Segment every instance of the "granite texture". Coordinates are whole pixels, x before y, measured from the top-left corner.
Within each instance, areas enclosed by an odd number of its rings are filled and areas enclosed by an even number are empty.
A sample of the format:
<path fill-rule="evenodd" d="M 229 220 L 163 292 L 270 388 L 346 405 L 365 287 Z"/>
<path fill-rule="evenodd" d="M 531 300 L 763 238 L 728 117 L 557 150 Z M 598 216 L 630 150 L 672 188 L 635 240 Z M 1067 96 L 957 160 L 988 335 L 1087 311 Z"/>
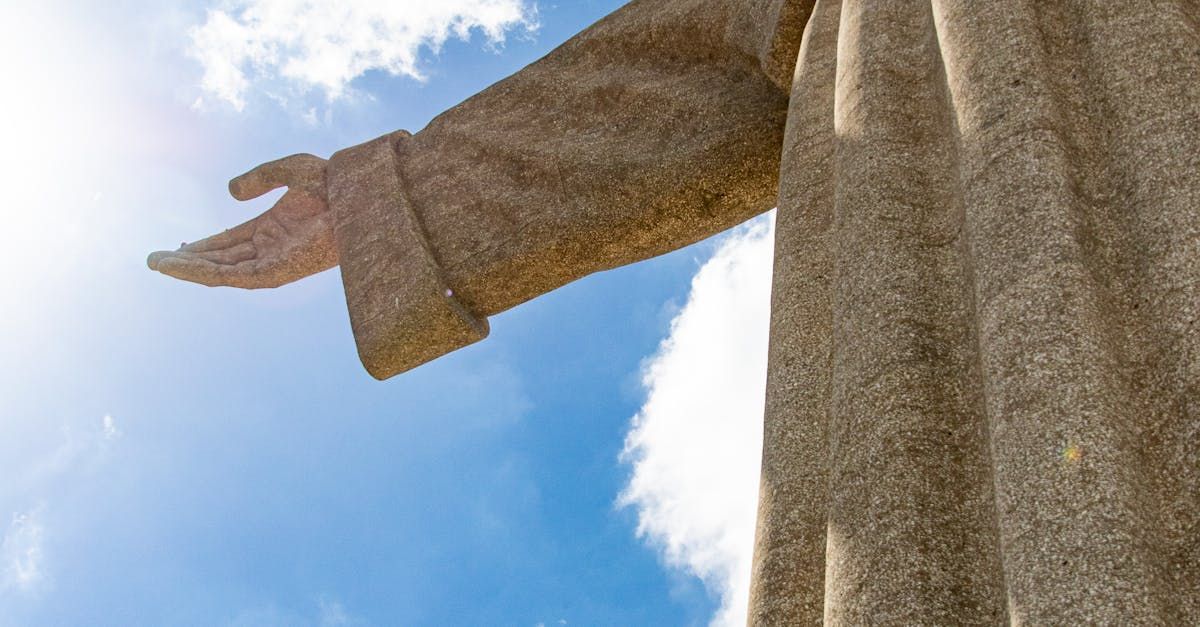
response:
<path fill-rule="evenodd" d="M 395 143 L 406 141 L 411 135 L 401 131 L 334 154 L 330 160 L 328 197 L 335 214 L 334 231 L 351 323 L 362 364 L 374 376 L 382 380 L 486 337 L 488 330 L 487 319 L 471 314 L 455 296 L 429 247 L 422 222 L 407 200 L 398 165 Z"/>
<path fill-rule="evenodd" d="M 799 54 L 782 157 L 763 475 L 750 622 L 754 624 L 1200 624 L 1198 497 L 1200 490 L 1200 329 L 1200 39 L 1195 2 L 817 1 Z"/>
<path fill-rule="evenodd" d="M 415 135 L 395 134 L 335 155 L 327 168 L 329 211 L 303 215 L 318 236 L 299 248 L 341 261 L 356 340 L 371 374 L 386 377 L 485 336 L 487 317 L 590 273 L 644 259 L 693 242 L 778 205 L 762 480 L 749 621 L 750 625 L 1200 624 L 1200 26 L 1200 4 L 1192 0 L 854 0 L 635 0 L 537 62 L 443 114 Z M 165 273 L 212 284 L 239 284 L 204 264 L 246 263 L 211 243 L 151 258 Z"/>

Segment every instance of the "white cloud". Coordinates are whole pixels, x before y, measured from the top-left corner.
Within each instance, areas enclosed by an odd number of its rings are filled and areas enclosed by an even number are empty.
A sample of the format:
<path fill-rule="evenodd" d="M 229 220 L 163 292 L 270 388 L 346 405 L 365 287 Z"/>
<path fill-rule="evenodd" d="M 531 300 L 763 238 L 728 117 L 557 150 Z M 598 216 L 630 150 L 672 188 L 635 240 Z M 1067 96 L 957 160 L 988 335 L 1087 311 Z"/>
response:
<path fill-rule="evenodd" d="M 121 431 L 118 429 L 112 416 L 108 414 L 105 414 L 102 419 L 103 438 L 106 440 L 112 440 L 117 438 L 121 435 Z"/>
<path fill-rule="evenodd" d="M 352 619 L 340 601 L 323 596 L 318 599 L 319 617 L 319 627 L 344 627 L 352 624 Z"/>
<path fill-rule="evenodd" d="M 423 80 L 420 64 L 422 50 L 437 52 L 450 37 L 468 40 L 474 30 L 482 33 L 490 45 L 502 44 L 508 32 L 515 29 L 529 31 L 536 28 L 536 9 L 530 0 L 396 0 L 381 2 L 374 0 L 227 0 L 221 8 L 209 9 L 204 24 L 191 29 L 189 54 L 203 64 L 202 90 L 240 110 L 245 106 L 246 92 L 256 83 L 268 91 L 322 91 L 330 101 L 343 95 L 351 81 L 369 71 L 378 70 Z"/>
<path fill-rule="evenodd" d="M 36 592 L 46 579 L 43 548 L 44 528 L 40 521 L 39 509 L 14 515 L 0 543 L 0 589 L 14 589 L 24 593 Z"/>
<path fill-rule="evenodd" d="M 759 476 L 765 383 L 774 213 L 739 228 L 724 240 L 712 258 L 702 266 L 693 279 L 688 302 L 672 322 L 669 335 L 643 367 L 643 384 L 649 393 L 628 434 L 622 459 L 633 464 L 632 476 L 618 503 L 637 508 L 639 536 L 658 548 L 667 565 L 698 576 L 721 603 L 712 625 L 745 625 Z"/>
<path fill-rule="evenodd" d="M 61 439 L 56 448 L 42 455 L 17 475 L 12 487 L 21 487 L 34 492 L 45 491 L 50 484 L 97 470 L 108 460 L 115 443 L 123 434 L 110 414 L 106 414 L 97 422 L 65 424 L 60 428 Z"/>
<path fill-rule="evenodd" d="M 321 594 L 317 599 L 315 616 L 302 614 L 296 611 L 285 609 L 273 604 L 247 609 L 240 612 L 228 623 L 229 627 L 353 627 L 367 623 L 351 615 L 340 601 Z"/>
<path fill-rule="evenodd" d="M 94 418 L 62 425 L 59 432 L 61 437 L 53 448 L 34 452 L 25 459 L 10 460 L 0 456 L 0 474 L 6 478 L 0 485 L 0 511 L 13 512 L 11 520 L 0 539 L 0 592 L 39 593 L 45 588 L 53 569 L 44 549 L 47 532 L 46 518 L 53 513 L 53 498 L 47 499 L 48 495 L 61 494 L 66 485 L 74 485 L 103 468 L 122 433 L 112 415 L 107 414 L 98 419 Z M 14 502 L 40 503 L 30 510 Z"/>

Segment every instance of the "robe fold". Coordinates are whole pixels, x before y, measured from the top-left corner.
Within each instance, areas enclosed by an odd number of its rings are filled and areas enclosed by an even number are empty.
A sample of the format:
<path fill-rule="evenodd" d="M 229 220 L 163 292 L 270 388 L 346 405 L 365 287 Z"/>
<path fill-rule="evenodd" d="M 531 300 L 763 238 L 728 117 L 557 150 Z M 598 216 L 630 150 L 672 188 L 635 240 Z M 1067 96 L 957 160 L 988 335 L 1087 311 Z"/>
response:
<path fill-rule="evenodd" d="M 778 206 L 763 463 L 749 623 L 759 625 L 846 624 L 1200 624 L 1200 127 L 1200 4 L 1194 0 L 635 0 L 543 58 L 443 114 L 415 135 L 399 132 L 341 152 L 330 159 L 329 192 L 351 322 L 365 367 L 378 378 L 390 376 L 487 336 L 486 318 L 580 277 L 676 249 Z"/>

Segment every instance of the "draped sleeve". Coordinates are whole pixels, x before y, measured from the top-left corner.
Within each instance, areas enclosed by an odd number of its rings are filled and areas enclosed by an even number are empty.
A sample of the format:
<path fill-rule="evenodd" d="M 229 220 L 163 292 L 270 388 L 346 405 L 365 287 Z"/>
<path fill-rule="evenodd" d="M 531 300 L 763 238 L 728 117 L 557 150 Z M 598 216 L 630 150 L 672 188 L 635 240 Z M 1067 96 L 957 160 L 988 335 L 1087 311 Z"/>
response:
<path fill-rule="evenodd" d="M 773 207 L 776 200 L 780 149 L 787 113 L 789 76 L 801 36 L 796 27 L 811 2 L 788 0 L 703 0 L 633 1 L 521 71 L 442 114 L 414 136 L 400 132 L 339 152 L 332 158 L 329 188 L 346 296 L 360 357 L 371 375 L 384 379 L 487 336 L 487 317 L 591 273 L 645 259 L 695 242 Z"/>

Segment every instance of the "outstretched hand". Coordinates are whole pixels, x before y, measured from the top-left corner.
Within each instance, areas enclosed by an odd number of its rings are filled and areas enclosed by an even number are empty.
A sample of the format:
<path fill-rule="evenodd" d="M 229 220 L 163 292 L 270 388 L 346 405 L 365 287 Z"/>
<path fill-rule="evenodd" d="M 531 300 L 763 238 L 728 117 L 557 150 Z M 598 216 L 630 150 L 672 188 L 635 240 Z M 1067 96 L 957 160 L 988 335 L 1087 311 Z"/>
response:
<path fill-rule="evenodd" d="M 277 188 L 288 187 L 287 192 L 266 212 L 238 226 L 207 238 L 181 246 L 177 251 L 156 251 L 146 259 L 150 268 L 173 277 L 210 286 L 230 286 L 244 288 L 263 288 L 280 286 L 333 267 L 338 263 L 333 231 L 333 220 L 327 204 L 326 183 L 326 160 L 307 154 L 299 154 L 263 164 L 229 182 L 230 195 L 239 200 L 250 200 Z"/>

